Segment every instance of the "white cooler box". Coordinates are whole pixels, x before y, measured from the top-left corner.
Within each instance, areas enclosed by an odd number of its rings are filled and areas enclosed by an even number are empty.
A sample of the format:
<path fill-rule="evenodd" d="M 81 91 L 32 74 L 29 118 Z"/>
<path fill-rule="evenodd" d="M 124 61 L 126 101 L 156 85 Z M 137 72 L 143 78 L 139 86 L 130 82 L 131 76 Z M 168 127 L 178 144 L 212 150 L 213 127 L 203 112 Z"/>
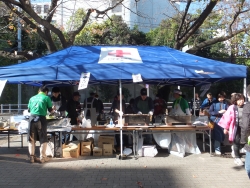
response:
<path fill-rule="evenodd" d="M 142 146 L 142 148 L 138 150 L 138 155 L 144 157 L 153 157 L 157 155 L 158 154 L 158 150 L 157 150 L 155 145 L 150 145 L 146 146 Z"/>

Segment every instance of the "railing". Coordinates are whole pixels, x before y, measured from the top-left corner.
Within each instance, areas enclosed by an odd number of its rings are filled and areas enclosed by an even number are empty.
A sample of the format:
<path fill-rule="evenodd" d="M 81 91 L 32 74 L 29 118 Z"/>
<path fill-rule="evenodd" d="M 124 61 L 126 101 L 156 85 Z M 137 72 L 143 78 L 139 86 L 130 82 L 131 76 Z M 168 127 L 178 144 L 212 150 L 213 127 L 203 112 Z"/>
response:
<path fill-rule="evenodd" d="M 17 104 L 1 104 L 0 107 L 1 107 L 0 112 L 2 114 L 8 113 L 13 114 L 22 114 L 24 110 L 27 110 L 28 109 L 27 104 L 19 104 L 21 105 Z"/>
<path fill-rule="evenodd" d="M 22 114 L 24 110 L 27 110 L 28 109 L 28 105 L 26 104 L 1 104 L 0 107 L 1 107 L 0 112 L 2 114 L 8 113 L 11 114 Z M 111 107 L 112 103 L 103 103 L 104 107 L 104 112 L 107 113 L 109 112 Z M 172 102 L 168 102 L 167 104 L 169 109 L 170 108 L 172 107 Z M 82 102 L 81 105 L 83 106 Z M 128 103 L 125 104 L 128 105 Z"/>

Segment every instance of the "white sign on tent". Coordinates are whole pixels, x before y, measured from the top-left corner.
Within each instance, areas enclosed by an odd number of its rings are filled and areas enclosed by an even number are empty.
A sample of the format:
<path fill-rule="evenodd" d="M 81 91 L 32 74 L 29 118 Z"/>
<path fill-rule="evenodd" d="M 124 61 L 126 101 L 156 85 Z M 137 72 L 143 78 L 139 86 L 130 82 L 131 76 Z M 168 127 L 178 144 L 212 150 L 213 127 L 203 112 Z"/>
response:
<path fill-rule="evenodd" d="M 80 77 L 80 82 L 79 83 L 78 90 L 84 89 L 88 87 L 89 77 L 90 79 L 90 73 L 82 73 Z"/>

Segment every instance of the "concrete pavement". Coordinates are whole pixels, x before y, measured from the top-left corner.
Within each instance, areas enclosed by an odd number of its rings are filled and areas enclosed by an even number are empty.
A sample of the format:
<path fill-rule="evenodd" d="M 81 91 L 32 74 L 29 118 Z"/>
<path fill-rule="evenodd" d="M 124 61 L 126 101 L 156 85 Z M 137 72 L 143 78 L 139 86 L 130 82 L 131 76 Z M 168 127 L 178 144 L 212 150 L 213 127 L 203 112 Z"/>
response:
<path fill-rule="evenodd" d="M 27 188 L 31 187 L 42 188 L 61 188 L 65 187 L 102 188 L 145 188 L 178 187 L 184 188 L 188 187 L 211 188 L 217 187 L 220 188 L 240 188 L 249 187 L 250 182 L 243 166 L 241 167 L 235 165 L 232 158 L 210 157 L 207 147 L 207 152 L 198 155 L 192 154 L 186 156 L 183 158 L 167 154 L 167 150 L 158 150 L 159 154 L 155 158 L 145 157 L 141 157 L 136 160 L 131 156 L 124 160 L 120 160 L 116 159 L 115 155 L 108 157 L 81 156 L 76 159 L 53 158 L 48 162 L 43 164 L 35 163 L 30 165 L 28 155 L 27 144 L 25 141 L 22 149 L 19 142 L 11 142 L 11 148 L 7 148 L 7 138 L 1 135 L 0 148 L 0 187 L 5 188 Z M 18 141 L 20 136 L 14 136 L 11 141 Z M 24 136 L 24 141 L 27 139 Z"/>

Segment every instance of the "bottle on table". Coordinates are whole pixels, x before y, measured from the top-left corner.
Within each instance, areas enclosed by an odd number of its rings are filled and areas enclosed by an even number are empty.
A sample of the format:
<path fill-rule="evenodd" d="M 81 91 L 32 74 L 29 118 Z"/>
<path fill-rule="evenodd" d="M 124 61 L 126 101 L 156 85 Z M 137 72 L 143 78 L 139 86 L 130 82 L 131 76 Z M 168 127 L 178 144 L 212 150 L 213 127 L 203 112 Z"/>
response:
<path fill-rule="evenodd" d="M 110 120 L 110 125 L 113 125 L 113 121 L 111 117 Z"/>

